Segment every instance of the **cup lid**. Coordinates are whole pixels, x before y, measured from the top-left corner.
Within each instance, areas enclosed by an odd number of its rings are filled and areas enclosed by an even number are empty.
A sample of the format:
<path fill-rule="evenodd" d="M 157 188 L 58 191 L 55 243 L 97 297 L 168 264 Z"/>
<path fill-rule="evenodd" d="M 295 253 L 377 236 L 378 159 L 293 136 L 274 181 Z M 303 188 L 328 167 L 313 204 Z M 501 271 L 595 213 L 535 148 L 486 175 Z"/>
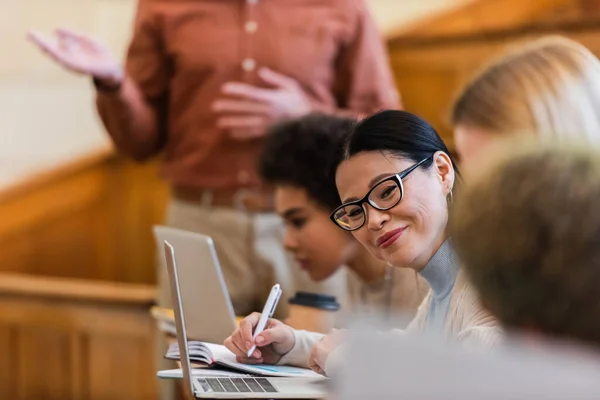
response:
<path fill-rule="evenodd" d="M 335 296 L 313 293 L 300 291 L 296 292 L 295 296 L 289 299 L 289 304 L 299 305 L 317 308 L 324 310 L 333 311 L 339 311 L 340 305 L 337 301 Z"/>

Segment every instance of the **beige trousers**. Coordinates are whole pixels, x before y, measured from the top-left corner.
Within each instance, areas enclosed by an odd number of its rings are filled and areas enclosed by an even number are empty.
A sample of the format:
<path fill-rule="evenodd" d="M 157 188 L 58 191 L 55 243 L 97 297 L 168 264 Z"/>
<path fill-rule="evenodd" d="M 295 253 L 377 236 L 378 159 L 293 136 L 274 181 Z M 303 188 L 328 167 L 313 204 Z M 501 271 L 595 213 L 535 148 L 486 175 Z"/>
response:
<path fill-rule="evenodd" d="M 282 297 L 275 314 L 278 319 L 286 318 L 288 311 L 288 300 L 298 290 L 335 295 L 342 300 L 346 292 L 345 274 L 340 273 L 325 281 L 318 283 L 311 281 L 308 275 L 295 266 L 283 247 L 283 225 L 281 219 L 274 213 L 250 213 L 230 208 L 212 207 L 207 199 L 196 203 L 172 198 L 167 208 L 166 225 L 177 228 L 207 235 L 213 238 L 220 263 L 236 315 L 246 315 L 254 311 L 261 311 L 272 285 L 279 282 L 283 291 Z M 158 266 L 159 305 L 171 307 L 170 293 L 166 268 L 164 261 L 159 259 Z M 165 350 L 164 343 L 158 346 L 159 368 L 174 368 L 162 358 Z M 172 390 L 162 387 L 162 398 L 167 399 Z"/>

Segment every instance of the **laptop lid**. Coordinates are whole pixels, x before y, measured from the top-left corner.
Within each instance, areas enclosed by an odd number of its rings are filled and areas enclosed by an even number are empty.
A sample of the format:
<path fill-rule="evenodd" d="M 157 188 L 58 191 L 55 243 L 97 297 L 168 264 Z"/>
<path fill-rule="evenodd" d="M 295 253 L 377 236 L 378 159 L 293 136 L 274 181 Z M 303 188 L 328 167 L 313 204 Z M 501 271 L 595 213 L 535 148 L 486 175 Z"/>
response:
<path fill-rule="evenodd" d="M 187 322 L 187 336 L 192 340 L 197 340 L 215 343 L 222 343 L 236 327 L 235 315 L 212 238 L 208 236 L 196 233 L 164 226 L 154 226 L 154 233 L 157 243 L 157 247 L 163 252 L 163 244 L 165 240 L 177 249 L 178 271 L 180 279 L 182 308 Z M 164 259 L 164 253 L 161 258 Z"/>
<path fill-rule="evenodd" d="M 176 327 L 178 345 L 180 353 L 180 360 L 183 376 L 185 386 L 189 389 L 192 396 L 195 396 L 195 391 L 191 379 L 191 363 L 190 363 L 185 320 L 183 312 L 181 296 L 181 290 L 176 261 L 174 248 L 166 239 L 163 246 L 165 255 L 169 279 L 174 312 L 174 316 Z"/>

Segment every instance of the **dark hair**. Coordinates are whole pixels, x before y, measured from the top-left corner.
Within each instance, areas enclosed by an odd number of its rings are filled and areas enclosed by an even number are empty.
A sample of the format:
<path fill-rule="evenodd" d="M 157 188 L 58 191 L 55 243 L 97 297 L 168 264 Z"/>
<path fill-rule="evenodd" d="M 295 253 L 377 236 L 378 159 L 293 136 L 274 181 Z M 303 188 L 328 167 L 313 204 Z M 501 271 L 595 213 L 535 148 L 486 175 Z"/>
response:
<path fill-rule="evenodd" d="M 447 147 L 433 127 L 423 119 L 406 111 L 394 110 L 387 110 L 375 114 L 362 120 L 351 133 L 347 135 L 333 165 L 334 172 L 341 162 L 359 153 L 368 151 L 389 152 L 403 158 L 418 162 L 438 151 L 448 154 L 451 160 L 457 176 L 459 176 L 456 164 Z M 432 165 L 433 160 L 429 160 L 422 165 L 425 169 Z"/>
<path fill-rule="evenodd" d="M 495 160 L 467 182 L 455 204 L 450 224 L 453 242 L 467 274 L 479 293 L 484 304 L 507 328 L 535 329 L 544 334 L 564 339 L 576 339 L 600 345 L 600 209 L 597 202 L 600 197 L 600 161 L 597 153 L 584 150 L 563 148 L 538 149 L 519 150 L 521 142 L 511 146 L 499 161 Z"/>
<path fill-rule="evenodd" d="M 302 118 L 281 123 L 272 127 L 268 133 L 259 162 L 259 172 L 262 178 L 266 183 L 279 185 L 288 184 L 305 189 L 311 198 L 328 210 L 332 210 L 339 205 L 339 197 L 332 178 L 329 174 L 332 158 L 341 144 L 341 139 L 351 132 L 356 123 L 355 119 L 337 117 L 319 114 L 313 114 Z"/>

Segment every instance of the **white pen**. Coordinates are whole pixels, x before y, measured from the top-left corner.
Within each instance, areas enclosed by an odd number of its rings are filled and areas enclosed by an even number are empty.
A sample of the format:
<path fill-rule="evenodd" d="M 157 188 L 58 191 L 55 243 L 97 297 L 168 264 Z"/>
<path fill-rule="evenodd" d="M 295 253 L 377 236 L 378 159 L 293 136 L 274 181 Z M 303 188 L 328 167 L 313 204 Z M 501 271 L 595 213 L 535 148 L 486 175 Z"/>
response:
<path fill-rule="evenodd" d="M 266 302 L 259 320 L 253 334 L 253 342 L 258 334 L 262 333 L 268 321 L 273 315 L 276 308 L 281 295 L 282 291 L 279 284 L 275 284 L 272 288 L 268 298 Z M 249 351 L 248 351 L 247 355 L 249 358 L 256 348 L 255 343 Z"/>

